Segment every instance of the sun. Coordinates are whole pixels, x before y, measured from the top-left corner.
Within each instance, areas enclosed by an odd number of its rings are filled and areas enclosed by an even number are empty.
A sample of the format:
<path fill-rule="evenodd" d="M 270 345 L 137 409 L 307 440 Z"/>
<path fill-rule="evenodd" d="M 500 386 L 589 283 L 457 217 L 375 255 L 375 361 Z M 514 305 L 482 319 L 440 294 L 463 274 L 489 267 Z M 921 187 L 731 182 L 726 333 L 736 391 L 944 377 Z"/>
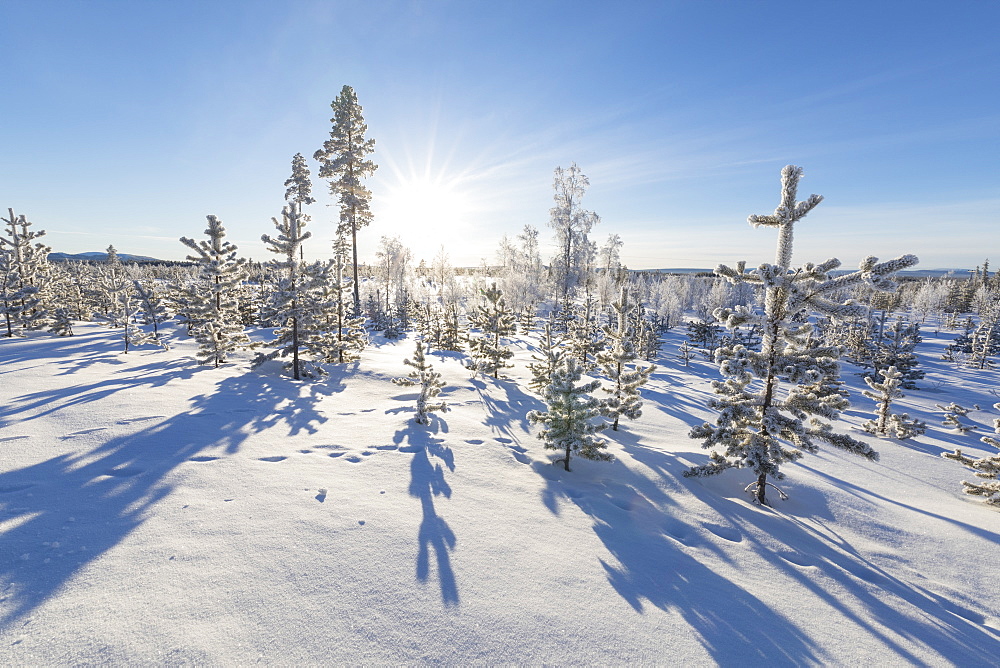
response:
<path fill-rule="evenodd" d="M 381 205 L 376 213 L 379 227 L 401 237 L 409 245 L 436 249 L 441 245 L 449 246 L 462 240 L 463 235 L 469 234 L 472 228 L 473 205 L 469 196 L 458 179 L 451 179 L 416 176 L 401 179 L 386 189 L 379 199 Z"/>

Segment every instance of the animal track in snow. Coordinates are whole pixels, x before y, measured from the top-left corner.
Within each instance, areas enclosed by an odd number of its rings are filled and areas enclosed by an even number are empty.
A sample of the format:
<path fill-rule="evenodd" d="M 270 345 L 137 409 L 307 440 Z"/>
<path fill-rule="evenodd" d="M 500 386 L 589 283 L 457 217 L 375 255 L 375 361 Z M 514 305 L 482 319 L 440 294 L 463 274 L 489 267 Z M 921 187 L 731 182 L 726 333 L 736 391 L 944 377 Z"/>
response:
<path fill-rule="evenodd" d="M 302 454 L 309 454 L 313 452 L 313 450 L 309 449 L 301 449 L 297 451 Z"/>
<path fill-rule="evenodd" d="M 499 443 L 508 444 L 513 442 L 513 440 L 512 439 L 501 437 L 497 437 L 493 439 Z"/>
<path fill-rule="evenodd" d="M 348 461 L 352 463 L 359 463 L 363 461 L 363 460 L 360 456 L 354 455 L 349 456 L 345 457 L 345 461 Z"/>
<path fill-rule="evenodd" d="M 0 442 L 6 442 L 27 439 L 31 437 L 27 435 L 22 435 L 20 436 L 12 436 L 8 437 L 0 438 Z"/>
<path fill-rule="evenodd" d="M 802 567 L 807 567 L 812 566 L 815 564 L 806 556 L 796 552 L 778 552 L 778 556 L 792 564 Z"/>
<path fill-rule="evenodd" d="M 161 419 L 166 416 L 147 416 L 143 417 L 127 418 L 117 421 L 116 424 L 121 425 L 125 425 L 140 422 L 157 419 Z"/>
<path fill-rule="evenodd" d="M 189 461 L 196 462 L 203 462 L 214 461 L 220 458 L 219 457 L 213 456 L 197 456 L 189 458 Z"/>
<path fill-rule="evenodd" d="M 35 486 L 35 483 L 24 483 L 20 484 L 6 485 L 0 486 L 0 494 L 13 493 L 25 490 Z"/>
<path fill-rule="evenodd" d="M 288 458 L 285 456 L 270 456 L 258 458 L 259 461 L 269 462 L 273 463 L 283 461 Z"/>
<path fill-rule="evenodd" d="M 476 445 L 481 445 L 485 442 L 484 441 L 480 439 L 468 439 L 464 441 L 469 444 Z"/>
<path fill-rule="evenodd" d="M 383 451 L 388 450 L 398 450 L 400 446 L 393 444 L 388 445 L 375 446 L 375 450 L 379 450 Z"/>
<path fill-rule="evenodd" d="M 103 474 L 104 475 L 115 477 L 133 477 L 144 473 L 144 469 L 128 466 L 120 466 L 122 467 L 117 467 L 106 470 Z"/>
<path fill-rule="evenodd" d="M 337 458 L 342 456 L 345 454 L 342 450 L 337 452 L 332 452 L 331 454 L 330 452 L 328 456 L 332 458 Z"/>
<path fill-rule="evenodd" d="M 703 527 L 707 530 L 720 538 L 733 542 L 741 542 L 742 537 L 738 530 L 733 528 L 709 523 L 703 523 Z"/>
<path fill-rule="evenodd" d="M 68 434 L 58 437 L 62 440 L 66 440 L 71 439 L 75 437 L 103 431 L 108 428 L 103 427 L 98 428 L 94 428 L 82 430 Z"/>

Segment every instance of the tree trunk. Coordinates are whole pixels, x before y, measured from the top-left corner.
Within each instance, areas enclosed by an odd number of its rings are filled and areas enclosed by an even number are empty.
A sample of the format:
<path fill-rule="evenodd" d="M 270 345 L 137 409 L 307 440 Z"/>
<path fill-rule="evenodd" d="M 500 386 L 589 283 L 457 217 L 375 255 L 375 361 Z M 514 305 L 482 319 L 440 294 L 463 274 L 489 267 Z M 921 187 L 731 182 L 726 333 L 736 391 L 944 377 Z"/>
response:
<path fill-rule="evenodd" d="M 293 315 L 292 320 L 292 343 L 293 365 L 293 376 L 295 380 L 300 380 L 299 357 L 299 350 L 298 327 L 297 316 Z M 296 309 L 296 300 L 293 299 L 292 306 L 294 312 Z"/>
<path fill-rule="evenodd" d="M 354 213 L 352 209 L 352 217 L 350 222 L 351 228 L 353 263 L 353 282 L 354 304 L 354 317 L 359 316 L 361 312 L 358 276 L 358 257 L 356 237 L 356 227 L 354 221 Z"/>
<path fill-rule="evenodd" d="M 767 477 L 765 472 L 758 475 L 756 494 L 756 499 L 759 504 L 764 506 L 768 505 L 765 497 L 766 487 L 766 481 Z"/>
<path fill-rule="evenodd" d="M 570 459 L 571 447 L 568 443 L 565 450 L 564 467 L 565 471 L 570 472 L 571 470 L 569 465 Z"/>

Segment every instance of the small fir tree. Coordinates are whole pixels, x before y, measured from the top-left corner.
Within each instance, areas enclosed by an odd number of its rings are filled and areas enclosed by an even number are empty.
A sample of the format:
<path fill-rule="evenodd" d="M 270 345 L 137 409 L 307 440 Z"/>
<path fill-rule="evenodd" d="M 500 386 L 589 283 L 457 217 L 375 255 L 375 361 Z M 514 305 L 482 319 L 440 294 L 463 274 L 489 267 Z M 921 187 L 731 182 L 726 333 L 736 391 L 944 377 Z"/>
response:
<path fill-rule="evenodd" d="M 551 380 L 556 370 L 565 363 L 564 343 L 562 339 L 554 338 L 553 333 L 553 326 L 551 322 L 546 322 L 544 330 L 544 334 L 539 344 L 538 355 L 532 355 L 533 362 L 526 364 L 533 377 L 529 382 L 529 387 L 538 394 L 543 394 L 546 388 L 551 384 Z"/>
<path fill-rule="evenodd" d="M 943 453 L 943 457 L 957 461 L 973 470 L 978 478 L 984 479 L 986 482 L 972 481 L 961 481 L 966 494 L 984 497 L 986 503 L 1000 506 L 1000 453 L 979 458 L 968 457 L 958 448 L 952 453 Z M 980 440 L 1000 451 L 1000 440 L 990 436 L 984 436 Z M 994 419 L 994 432 L 1000 435 L 1000 419 Z M 994 405 L 995 409 L 1000 410 L 1000 403 Z"/>
<path fill-rule="evenodd" d="M 600 380 L 578 384 L 582 377 L 582 367 L 575 358 L 569 358 L 553 374 L 543 395 L 548 411 L 532 411 L 527 414 L 530 422 L 544 425 L 537 437 L 544 441 L 544 448 L 562 451 L 565 455 L 556 461 L 562 461 L 566 471 L 570 471 L 570 456 L 575 454 L 586 459 L 611 462 L 613 456 L 606 452 L 607 442 L 596 435 L 608 426 L 606 422 L 594 422 L 601 414 L 601 401 L 590 395 L 600 387 Z"/>
<path fill-rule="evenodd" d="M 611 395 L 602 402 L 602 411 L 605 416 L 612 419 L 612 430 L 617 430 L 621 416 L 634 420 L 641 417 L 642 399 L 638 389 L 647 382 L 655 368 L 654 364 L 644 367 L 633 365 L 631 369 L 627 366 L 637 358 L 634 343 L 630 317 L 636 306 L 630 301 L 627 286 L 621 286 L 619 299 L 611 304 L 616 316 L 615 326 L 605 327 L 605 339 L 610 343 L 597 357 L 598 364 L 611 385 L 602 389 Z"/>
<path fill-rule="evenodd" d="M 280 324 L 275 333 L 275 340 L 270 344 L 277 348 L 274 352 L 255 358 L 254 367 L 274 358 L 291 356 L 291 362 L 286 365 L 290 369 L 295 380 L 299 380 L 305 375 L 313 375 L 317 369 L 302 359 L 303 343 L 307 337 L 309 320 L 311 313 L 308 296 L 309 286 L 298 252 L 302 242 L 311 236 L 311 232 L 302 230 L 303 225 L 296 210 L 286 206 L 282 211 L 281 221 L 272 217 L 272 221 L 279 233 L 276 238 L 265 234 L 260 239 L 280 258 L 267 263 L 276 276 L 276 285 L 267 309 L 269 317 L 275 317 Z"/>
<path fill-rule="evenodd" d="M 192 284 L 187 296 L 188 317 L 192 322 L 192 332 L 199 344 L 198 360 L 203 364 L 212 364 L 216 367 L 225 362 L 235 350 L 250 347 L 250 341 L 245 331 L 237 299 L 237 291 L 246 276 L 245 259 L 237 257 L 237 247 L 226 239 L 226 232 L 221 220 L 213 215 L 207 215 L 208 226 L 205 232 L 208 238 L 198 241 L 184 237 L 179 238 L 181 242 L 196 253 L 187 256 L 188 261 L 197 262 L 199 267 L 199 279 Z"/>
<path fill-rule="evenodd" d="M 441 374 L 433 369 L 432 365 L 427 362 L 425 355 L 425 347 L 422 341 L 417 341 L 413 359 L 404 359 L 404 364 L 414 368 L 405 378 L 396 378 L 392 380 L 393 383 L 402 386 L 414 386 L 419 385 L 420 389 L 416 404 L 417 415 L 414 420 L 417 424 L 430 425 L 430 413 L 439 411 L 444 413 L 449 410 L 445 401 L 433 402 L 447 384 L 441 379 Z"/>
<path fill-rule="evenodd" d="M 473 323 L 480 328 L 482 335 L 469 343 L 474 362 L 469 367 L 480 373 L 489 374 L 498 379 L 499 370 L 513 366 L 507 362 L 514 356 L 512 350 L 501 342 L 502 337 L 513 335 L 516 330 L 516 316 L 508 306 L 501 291 L 494 282 L 490 288 L 481 290 L 482 301 L 473 317 Z"/>
<path fill-rule="evenodd" d="M 7 338 L 21 331 L 43 328 L 47 322 L 47 314 L 42 301 L 48 254 L 52 249 L 37 240 L 45 235 L 45 231 L 33 231 L 25 215 L 15 215 L 12 209 L 8 209 L 8 218 L 0 218 L 5 227 L 0 237 L 0 309 L 4 314 Z"/>
<path fill-rule="evenodd" d="M 817 441 L 822 441 L 874 461 L 879 455 L 866 443 L 835 432 L 821 418 L 834 420 L 847 403 L 834 384 L 839 381 L 839 348 L 809 345 L 813 327 L 801 317 L 810 310 L 838 318 L 861 314 L 864 307 L 833 301 L 844 290 L 865 283 L 878 290 L 891 291 L 897 286 L 888 278 L 898 271 L 918 262 L 915 256 L 905 256 L 879 265 L 874 257 L 865 258 L 857 272 L 833 278 L 828 273 L 840 266 L 839 259 L 791 270 L 793 227 L 823 199 L 816 194 L 803 201 L 796 202 L 797 185 L 802 175 L 801 168 L 789 165 L 782 170 L 781 202 L 772 215 L 749 217 L 750 225 L 776 227 L 779 232 L 775 264 L 764 264 L 748 274 L 742 261 L 735 270 L 722 265 L 715 272 L 732 283 L 759 286 L 764 297 L 763 312 L 756 312 L 745 306 L 718 309 L 714 315 L 730 329 L 749 324 L 759 325 L 763 334 L 760 352 L 739 345 L 719 349 L 715 356 L 725 380 L 713 382 L 718 397 L 709 404 L 720 412 L 715 424 L 706 423 L 691 430 L 690 437 L 702 439 L 702 447 L 714 449 L 707 463 L 687 470 L 686 476 L 714 475 L 731 468 L 752 468 L 758 478 L 747 487 L 758 504 L 766 504 L 767 478 L 782 479 L 781 464 L 818 450 Z M 782 384 L 790 386 L 784 396 L 781 392 Z"/>
<path fill-rule="evenodd" d="M 911 420 L 907 414 L 891 414 L 891 405 L 894 400 L 905 396 L 900 388 L 902 382 L 903 374 L 894 367 L 890 367 L 879 372 L 883 379 L 881 383 L 869 377 L 864 378 L 870 390 L 864 390 L 862 394 L 876 402 L 875 419 L 866 422 L 862 425 L 865 430 L 875 435 L 883 436 L 891 431 L 897 438 L 906 439 L 925 433 L 926 424 L 918 420 Z"/>
<path fill-rule="evenodd" d="M 969 414 L 970 410 L 954 402 L 946 406 L 939 404 L 934 404 L 944 412 L 942 423 L 943 425 L 964 434 L 977 428 L 976 425 L 966 423 L 962 420 Z"/>

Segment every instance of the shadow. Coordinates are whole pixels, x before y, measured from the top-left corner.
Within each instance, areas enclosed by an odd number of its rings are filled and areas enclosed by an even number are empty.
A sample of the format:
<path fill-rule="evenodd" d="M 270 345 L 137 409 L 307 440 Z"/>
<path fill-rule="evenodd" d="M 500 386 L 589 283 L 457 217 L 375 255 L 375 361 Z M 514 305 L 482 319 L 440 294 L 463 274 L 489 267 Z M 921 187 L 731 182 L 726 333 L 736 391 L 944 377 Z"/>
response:
<path fill-rule="evenodd" d="M 545 404 L 539 397 L 524 392 L 514 380 L 488 378 L 482 379 L 472 379 L 471 383 L 477 392 L 486 412 L 485 425 L 489 427 L 493 433 L 501 434 L 507 437 L 523 434 L 530 431 L 530 424 L 526 414 L 532 410 L 545 410 Z M 504 398 L 496 398 L 486 391 L 488 387 L 496 388 L 504 392 Z M 517 431 L 512 428 L 515 424 Z"/>
<path fill-rule="evenodd" d="M 432 414 L 430 426 L 425 427 L 409 422 L 406 427 L 396 432 L 393 440 L 401 452 L 413 453 L 410 468 L 409 494 L 421 500 L 422 518 L 418 534 L 418 551 L 416 561 L 416 577 L 421 583 L 430 580 L 431 566 L 431 553 L 433 552 L 442 603 L 446 606 L 460 605 L 457 582 L 450 561 L 450 552 L 455 549 L 457 538 L 445 520 L 437 512 L 434 500 L 437 496 L 451 497 L 452 490 L 445 479 L 443 464 L 450 472 L 456 469 L 452 450 L 443 444 L 443 439 L 432 436 L 440 431 L 444 423 L 440 418 Z"/>
<path fill-rule="evenodd" d="M 698 527 L 685 523 L 675 501 L 652 479 L 635 473 L 619 461 L 610 463 L 578 461 L 573 473 L 566 473 L 560 467 L 540 465 L 535 469 L 546 480 L 548 489 L 542 492 L 558 503 L 571 502 L 592 519 L 594 533 L 599 537 L 610 556 L 600 560 L 609 584 L 637 613 L 644 614 L 647 605 L 683 616 L 696 639 L 720 666 L 777 665 L 795 666 L 822 663 L 822 650 L 797 625 L 734 582 L 717 573 L 696 558 L 698 550 L 709 549 L 724 557 L 712 541 L 704 540 Z M 676 509 L 675 516 L 663 511 L 672 507 Z"/>
<path fill-rule="evenodd" d="M 975 665 L 1000 652 L 1000 632 L 986 626 L 987 616 L 972 609 L 973 605 L 930 591 L 931 581 L 908 582 L 877 565 L 834 529 L 835 516 L 820 490 L 786 479 L 782 485 L 792 498 L 774 510 L 754 506 L 741 494 L 731 499 L 712 491 L 707 477 L 686 484 L 690 492 L 726 522 L 722 525 L 702 523 L 701 528 L 726 541 L 741 542 L 776 572 L 775 581 L 789 580 L 798 583 L 837 613 L 837 618 L 861 628 L 899 660 L 922 665 L 926 661 L 899 642 L 901 637 L 958 665 Z M 655 603 L 667 585 L 650 585 L 655 566 L 645 561 L 643 551 L 656 549 L 660 542 L 656 536 L 647 536 L 637 541 L 642 549 L 627 540 L 635 523 L 634 512 L 624 517 L 589 497 L 576 503 L 595 518 L 595 531 L 622 566 L 618 568 L 606 566 L 611 584 L 630 602 L 645 598 Z M 911 510 L 929 519 L 953 524 L 992 544 L 1000 543 L 1000 535 L 895 501 L 809 468 L 812 473 L 867 501 L 876 510 L 873 498 Z M 633 458 L 663 475 L 663 484 L 676 486 L 686 465 L 674 456 L 627 440 L 622 445 Z M 787 653 L 789 637 L 794 643 L 800 632 L 786 627 L 792 622 L 771 618 L 782 626 L 758 628 L 758 641 L 774 650 L 775 643 L 785 646 L 778 655 L 799 663 L 811 656 Z M 729 648 L 712 654 L 720 664 L 740 663 Z M 898 534 L 901 530 L 873 519 L 877 536 Z M 677 537 L 677 528 L 668 526 L 667 533 L 688 545 L 695 546 L 688 535 Z M 716 481 L 730 490 L 743 489 L 729 480 Z M 643 482 L 634 480 L 630 483 L 639 488 Z M 716 602 L 725 608 L 724 596 Z M 735 623 L 727 611 L 728 624 Z"/>
<path fill-rule="evenodd" d="M 208 450 L 233 454 L 252 433 L 283 426 L 291 433 L 312 432 L 326 419 L 316 409 L 317 401 L 344 388 L 337 378 L 304 384 L 284 378 L 237 370 L 240 376 L 222 378 L 211 393 L 191 397 L 189 410 L 164 419 L 162 415 L 121 415 L 118 425 L 145 424 L 141 429 L 123 436 L 117 436 L 82 454 L 61 454 L 24 468 L 0 472 L 0 516 L 6 529 L 0 533 L 4 556 L 0 559 L 0 580 L 6 587 L 0 602 L 0 629 L 14 625 L 63 588 L 75 576 L 121 542 L 150 516 L 155 506 L 175 490 L 167 475 L 190 462 L 209 462 L 219 457 L 200 454 Z M 103 382 L 17 396 L 4 409 L 4 416 L 24 422 L 40 415 L 56 415 L 67 406 L 97 401 L 111 393 L 190 378 L 200 367 L 190 359 L 130 368 Z M 62 441 L 104 430 L 96 427 L 64 436 Z"/>

